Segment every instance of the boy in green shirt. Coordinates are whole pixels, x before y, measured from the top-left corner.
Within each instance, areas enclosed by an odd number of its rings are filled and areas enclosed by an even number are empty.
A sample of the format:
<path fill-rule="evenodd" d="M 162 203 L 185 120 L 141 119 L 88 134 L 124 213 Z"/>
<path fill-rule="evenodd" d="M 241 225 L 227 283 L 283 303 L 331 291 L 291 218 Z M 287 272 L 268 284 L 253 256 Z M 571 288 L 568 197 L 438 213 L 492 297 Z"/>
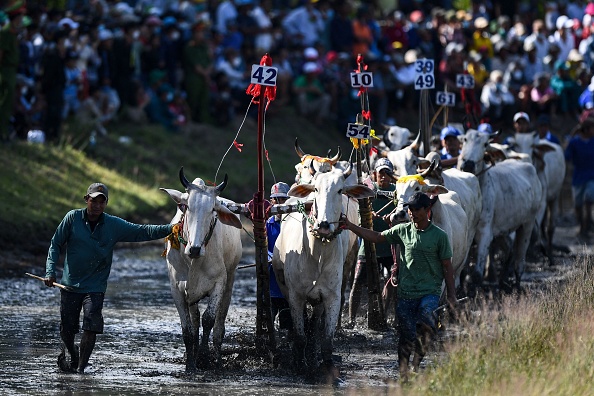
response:
<path fill-rule="evenodd" d="M 427 345 L 436 330 L 436 323 L 433 313 L 438 307 L 442 283 L 445 279 L 448 303 L 453 307 L 456 303 L 454 273 L 451 260 L 452 254 L 451 246 L 447 234 L 428 219 L 432 200 L 425 194 L 418 191 L 406 204 L 411 222 L 399 224 L 381 233 L 357 226 L 345 219 L 342 226 L 369 242 L 378 243 L 386 242 L 401 245 L 401 264 L 399 270 L 398 299 L 397 314 L 400 331 L 398 349 L 399 370 L 402 380 L 407 381 L 410 355 L 414 352 L 413 369 L 418 370 L 420 363 L 426 352 Z"/>

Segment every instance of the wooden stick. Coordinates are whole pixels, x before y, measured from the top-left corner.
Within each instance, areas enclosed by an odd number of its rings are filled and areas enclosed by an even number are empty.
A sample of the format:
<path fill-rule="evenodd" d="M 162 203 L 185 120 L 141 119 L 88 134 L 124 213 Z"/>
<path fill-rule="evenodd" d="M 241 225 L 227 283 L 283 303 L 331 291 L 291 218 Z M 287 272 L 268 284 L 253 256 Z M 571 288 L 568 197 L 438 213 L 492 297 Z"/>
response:
<path fill-rule="evenodd" d="M 59 288 L 67 291 L 70 290 L 70 287 L 63 285 L 59 283 L 54 282 L 53 285 Z M 34 275 L 30 273 L 26 273 L 24 274 L 35 279 L 45 282 L 45 279 L 41 277 Z"/>
<path fill-rule="evenodd" d="M 255 262 L 254 264 L 250 264 L 242 266 L 237 267 L 237 269 L 244 269 L 254 267 L 256 266 Z"/>

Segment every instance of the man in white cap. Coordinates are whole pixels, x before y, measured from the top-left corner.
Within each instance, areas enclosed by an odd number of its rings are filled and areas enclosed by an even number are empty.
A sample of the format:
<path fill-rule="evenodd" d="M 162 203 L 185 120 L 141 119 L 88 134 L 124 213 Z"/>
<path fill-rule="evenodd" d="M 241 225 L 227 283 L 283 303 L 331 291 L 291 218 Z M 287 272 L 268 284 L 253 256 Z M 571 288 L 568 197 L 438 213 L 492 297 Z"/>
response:
<path fill-rule="evenodd" d="M 293 84 L 293 89 L 297 97 L 297 102 L 298 112 L 303 116 L 312 116 L 314 125 L 321 126 L 328 115 L 331 102 L 331 97 L 327 92 L 322 82 L 319 77 L 321 71 L 318 65 L 314 62 L 306 62 L 303 66 L 303 74 L 296 78 Z"/>
<path fill-rule="evenodd" d="M 281 215 L 270 216 L 266 223 L 266 230 L 268 242 L 269 282 L 269 289 L 271 312 L 273 322 L 278 314 L 279 320 L 279 329 L 292 330 L 292 320 L 288 303 L 283 295 L 277 282 L 271 262 L 275 243 L 280 233 L 281 223 Z M 288 193 L 290 189 L 289 185 L 283 182 L 278 182 L 273 185 L 271 189 L 270 200 L 272 204 L 282 204 L 289 198 Z"/>
<path fill-rule="evenodd" d="M 528 114 L 524 112 L 518 112 L 513 116 L 514 129 L 516 133 L 528 133 L 530 129 L 530 118 Z"/>

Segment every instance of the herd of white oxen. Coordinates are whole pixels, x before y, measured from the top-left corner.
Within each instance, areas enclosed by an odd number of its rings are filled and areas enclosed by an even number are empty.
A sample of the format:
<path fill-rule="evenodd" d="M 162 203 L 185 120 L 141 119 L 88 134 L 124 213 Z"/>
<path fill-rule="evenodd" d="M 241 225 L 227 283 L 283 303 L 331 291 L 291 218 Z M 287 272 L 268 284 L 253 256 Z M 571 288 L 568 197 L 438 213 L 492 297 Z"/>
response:
<path fill-rule="evenodd" d="M 516 134 L 508 147 L 491 142 L 495 136 L 470 129 L 460 137 L 462 147 L 456 168 L 441 170 L 438 153 L 430 152 L 423 157 L 419 134 L 414 140 L 408 129 L 395 126 L 387 129 L 383 136 L 384 154 L 392 163 L 397 177 L 393 218 L 397 221 L 407 221 L 403 203 L 418 190 L 438 198 L 432 206 L 432 221 L 448 233 L 452 246 L 457 285 L 465 268 L 475 284 L 482 281 L 487 265 L 494 268 L 492 248 L 496 240 L 513 247 L 500 271 L 500 280 L 507 278 L 507 268 L 513 268 L 515 283 L 519 285 L 532 235 L 535 246 L 541 246 L 550 260 L 555 215 L 565 173 L 565 163 L 561 146 L 540 139 L 534 133 Z M 361 183 L 349 162 L 340 160 L 340 151 L 332 158 L 306 155 L 295 141 L 296 151 L 301 160 L 296 166 L 296 182 L 288 193 L 292 197 L 286 204 L 310 201 L 311 212 L 302 211 L 284 214 L 280 234 L 275 244 L 272 262 L 279 285 L 290 306 L 293 322 L 293 358 L 297 371 L 318 367 L 318 350 L 323 364 L 331 365 L 334 332 L 339 323 L 346 284 L 358 250 L 358 241 L 354 234 L 339 228 L 340 216 L 344 214 L 353 222 L 358 222 L 358 199 L 375 196 L 369 184 Z M 182 223 L 181 248 L 175 249 L 169 241 L 166 254 L 172 295 L 179 313 L 186 352 L 186 371 L 209 365 L 209 339 L 211 332 L 215 362 L 220 362 L 222 343 L 236 269 L 242 254 L 241 220 L 228 208 L 237 204 L 219 196 L 227 184 L 227 176 L 219 186 L 208 186 L 199 177 L 190 183 L 181 168 L 179 177 L 185 190 L 164 189 L 179 206 L 172 223 Z M 202 314 L 202 336 L 199 333 L 201 315 L 197 303 L 209 296 L 207 307 Z M 311 306 L 311 317 L 306 321 L 303 314 L 307 304 Z M 471 246 L 477 246 L 471 264 L 468 259 Z M 369 158 L 371 170 L 375 158 Z M 316 331 L 307 331 L 309 325 Z"/>

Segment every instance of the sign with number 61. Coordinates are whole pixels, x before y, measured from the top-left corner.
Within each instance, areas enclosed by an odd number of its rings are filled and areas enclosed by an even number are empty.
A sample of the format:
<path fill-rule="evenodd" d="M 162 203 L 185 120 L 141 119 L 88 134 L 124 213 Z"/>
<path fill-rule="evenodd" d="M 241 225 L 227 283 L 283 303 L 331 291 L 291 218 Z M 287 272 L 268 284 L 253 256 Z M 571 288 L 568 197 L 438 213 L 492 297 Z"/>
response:
<path fill-rule="evenodd" d="M 267 86 L 276 86 L 276 81 L 278 73 L 278 69 L 274 67 L 253 64 L 252 66 L 250 83 L 262 85 Z"/>
<path fill-rule="evenodd" d="M 346 136 L 349 138 L 364 139 L 368 139 L 370 136 L 370 127 L 369 125 L 365 125 L 353 123 L 349 123 L 348 126 Z"/>
<path fill-rule="evenodd" d="M 455 106 L 455 101 L 456 97 L 454 93 L 450 92 L 437 91 L 436 96 L 436 104 L 440 106 L 446 106 L 451 107 Z"/>

